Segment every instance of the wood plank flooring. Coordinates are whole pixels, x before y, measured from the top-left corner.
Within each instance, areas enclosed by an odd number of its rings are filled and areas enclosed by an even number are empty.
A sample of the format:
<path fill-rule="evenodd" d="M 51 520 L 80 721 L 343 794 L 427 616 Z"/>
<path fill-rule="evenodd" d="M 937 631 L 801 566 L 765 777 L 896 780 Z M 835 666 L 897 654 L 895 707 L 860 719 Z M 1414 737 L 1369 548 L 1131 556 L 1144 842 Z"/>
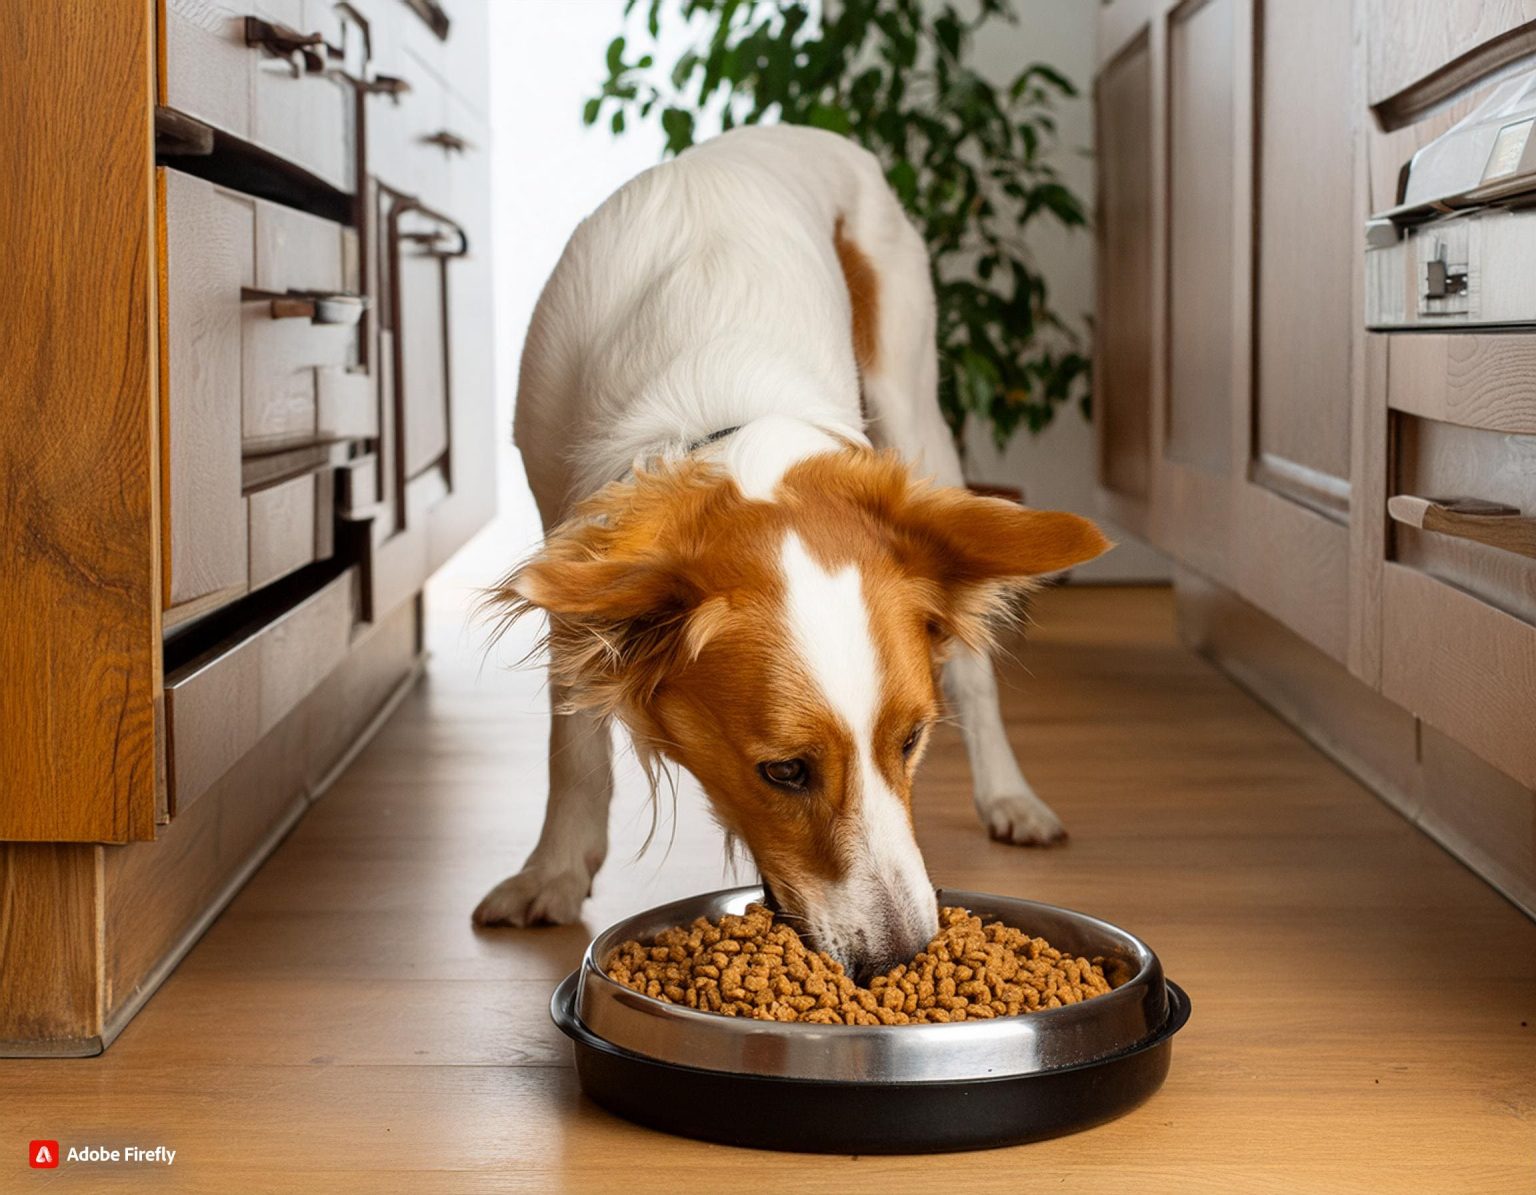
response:
<path fill-rule="evenodd" d="M 613 820 L 614 849 L 580 927 L 476 933 L 468 915 L 485 888 L 518 865 L 536 835 L 545 785 L 543 698 L 538 675 L 486 664 L 450 584 L 435 595 L 430 673 L 381 734 L 265 866 L 103 1058 L 0 1062 L 0 1187 L 226 1191 L 645 1191 L 966 1189 L 1173 1192 L 1435 1192 L 1536 1189 L 1536 926 L 1173 638 L 1171 595 L 1159 589 L 1061 589 L 1040 597 L 1030 640 L 1006 671 L 1006 714 L 1027 773 L 1072 831 L 1070 845 L 1043 853 L 988 843 L 972 816 L 959 737 L 945 730 L 919 784 L 919 836 L 936 883 L 1032 896 L 1097 913 L 1142 934 L 1194 1000 L 1165 1089 L 1126 1119 L 1084 1134 L 1004 1152 L 928 1158 L 826 1158 L 752 1153 L 661 1136 L 615 1120 L 579 1096 L 566 1044 L 546 1018 L 547 996 L 596 930 L 634 909 L 728 882 L 715 833 L 690 787 L 664 816 L 656 849 L 631 861 L 650 824 L 636 769 L 627 761 Z M 27 1139 L 168 1146 L 179 1151 L 172 1168 L 75 1165 L 33 1174 L 22 1163 Z"/>

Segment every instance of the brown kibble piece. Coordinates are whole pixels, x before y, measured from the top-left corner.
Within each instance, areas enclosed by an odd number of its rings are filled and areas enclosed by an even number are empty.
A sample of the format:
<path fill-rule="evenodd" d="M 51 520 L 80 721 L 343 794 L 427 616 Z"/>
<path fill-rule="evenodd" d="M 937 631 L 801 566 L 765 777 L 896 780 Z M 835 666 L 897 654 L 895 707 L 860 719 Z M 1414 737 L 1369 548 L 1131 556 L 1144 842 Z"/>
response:
<path fill-rule="evenodd" d="M 632 940 L 615 948 L 604 965 L 610 979 L 651 997 L 719 1014 L 767 1020 L 850 1025 L 941 1023 L 1039 1012 L 1107 993 L 1114 985 L 1105 975 L 1106 964 L 1121 983 L 1126 977 L 1114 961 L 1067 956 L 1042 939 L 996 922 L 986 924 L 962 908 L 940 909 L 940 933 L 909 963 L 900 964 L 865 988 L 857 986 L 827 954 L 809 950 L 790 926 L 775 922 L 771 911 L 754 903 L 744 913 L 664 931 L 648 946 Z"/>

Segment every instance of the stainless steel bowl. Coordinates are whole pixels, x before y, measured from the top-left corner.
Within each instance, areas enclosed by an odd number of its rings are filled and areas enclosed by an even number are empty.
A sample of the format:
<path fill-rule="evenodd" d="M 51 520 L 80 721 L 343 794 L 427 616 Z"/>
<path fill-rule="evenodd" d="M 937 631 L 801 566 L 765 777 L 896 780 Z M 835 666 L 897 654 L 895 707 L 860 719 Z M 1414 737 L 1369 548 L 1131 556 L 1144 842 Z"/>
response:
<path fill-rule="evenodd" d="M 1026 1015 L 955 1023 L 894 1026 L 828 1026 L 727 1017 L 653 999 L 619 985 L 604 975 L 602 964 L 614 947 L 628 939 L 648 941 L 664 928 L 738 912 L 764 896 L 760 887 L 742 887 L 693 897 L 651 909 L 612 926 L 592 942 L 579 969 L 573 1011 L 594 1038 L 635 1055 L 692 1069 L 769 1078 L 861 1083 L 940 1083 L 1037 1074 L 1080 1066 L 1123 1053 L 1154 1037 L 1171 1018 L 1168 989 L 1158 957 L 1139 938 L 1098 918 L 1043 903 L 969 891 L 941 890 L 939 904 L 965 907 L 988 921 L 998 920 L 1045 939 L 1071 955 L 1110 960 L 1105 969 L 1122 980 L 1113 991 L 1078 1004 Z"/>

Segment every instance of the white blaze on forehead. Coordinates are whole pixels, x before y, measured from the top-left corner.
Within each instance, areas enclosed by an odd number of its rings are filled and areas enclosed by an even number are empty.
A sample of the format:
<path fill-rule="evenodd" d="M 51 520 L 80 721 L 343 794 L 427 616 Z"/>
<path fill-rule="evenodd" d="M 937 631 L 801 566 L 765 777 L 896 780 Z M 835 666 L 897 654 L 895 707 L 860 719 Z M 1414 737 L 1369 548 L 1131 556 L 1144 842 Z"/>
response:
<path fill-rule="evenodd" d="M 806 910 L 821 939 L 836 950 L 839 938 L 865 927 L 841 923 L 848 917 L 885 923 L 894 903 L 902 920 L 936 927 L 933 891 L 900 799 L 880 774 L 874 760 L 873 741 L 883 672 L 872 634 L 859 571 L 852 564 L 831 572 L 812 558 L 796 533 L 788 533 L 781 548 L 781 566 L 785 582 L 787 621 L 801 658 L 828 706 L 842 719 L 854 740 L 861 832 L 850 872 L 831 892 L 830 908 Z"/>
<path fill-rule="evenodd" d="M 787 533 L 781 551 L 789 626 L 804 663 L 829 706 L 844 719 L 862 756 L 867 752 L 874 725 L 880 682 L 880 665 L 870 630 L 859 571 L 851 564 L 831 573 L 812 558 L 796 533 Z"/>

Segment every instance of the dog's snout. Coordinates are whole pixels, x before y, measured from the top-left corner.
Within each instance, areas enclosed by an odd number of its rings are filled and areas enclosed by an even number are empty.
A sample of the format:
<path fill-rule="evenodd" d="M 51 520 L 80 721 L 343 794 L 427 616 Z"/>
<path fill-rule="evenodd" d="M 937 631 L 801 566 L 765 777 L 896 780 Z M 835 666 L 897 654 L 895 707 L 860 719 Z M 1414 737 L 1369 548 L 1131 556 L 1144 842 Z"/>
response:
<path fill-rule="evenodd" d="M 888 972 L 898 965 L 911 962 L 928 944 L 937 931 L 937 900 L 931 906 L 923 905 L 906 911 L 886 905 L 885 914 L 873 931 L 862 930 L 855 934 L 853 947 L 844 967 L 859 985 L 867 987 L 871 979 Z"/>
<path fill-rule="evenodd" d="M 886 974 L 900 963 L 910 961 L 912 955 L 899 955 L 893 951 L 880 954 L 866 956 L 861 960 L 856 961 L 851 974 L 856 984 L 866 988 L 875 977 Z"/>

